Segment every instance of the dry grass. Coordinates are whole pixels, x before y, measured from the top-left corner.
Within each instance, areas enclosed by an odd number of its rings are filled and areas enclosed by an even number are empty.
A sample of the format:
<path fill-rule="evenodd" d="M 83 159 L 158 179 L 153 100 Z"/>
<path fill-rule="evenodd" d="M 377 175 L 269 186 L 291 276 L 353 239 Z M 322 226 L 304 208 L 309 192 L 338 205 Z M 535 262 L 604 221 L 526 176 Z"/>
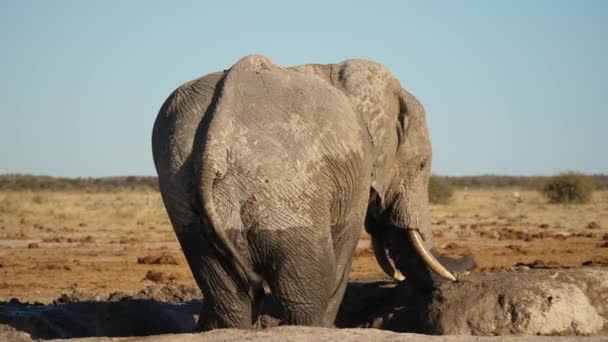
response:
<path fill-rule="evenodd" d="M 0 301 L 15 297 L 27 300 L 47 301 L 76 286 L 105 294 L 114 291 L 133 291 L 143 288 L 150 280 L 145 278 L 149 271 L 171 275 L 169 278 L 194 286 L 194 282 L 174 235 L 158 192 L 152 191 L 127 191 L 104 193 L 71 192 L 63 191 L 0 191 Z M 584 261 L 608 259 L 608 247 L 600 247 L 606 242 L 601 239 L 608 233 L 608 191 L 597 191 L 589 204 L 550 204 L 537 192 L 508 188 L 497 190 L 476 189 L 456 190 L 450 204 L 432 206 L 435 241 L 444 253 L 456 255 L 471 251 L 478 257 L 479 271 L 495 270 L 521 262 L 530 262 L 539 259 L 565 266 L 580 266 Z M 371 253 L 359 250 L 350 276 L 357 277 L 379 276 L 380 271 Z M 138 263 L 138 257 L 168 255 L 176 259 L 176 263 Z M 38 248 L 27 248 L 32 243 L 38 244 Z M 600 262 L 591 264 L 598 266 L 604 265 Z"/>
<path fill-rule="evenodd" d="M 78 228 L 79 232 L 87 231 L 87 226 L 129 229 L 139 225 L 164 225 L 169 230 L 169 223 L 159 194 L 154 192 L 95 193 L 43 191 L 39 192 L 25 191 L 5 191 L 0 193 L 0 219 L 5 226 L 18 224 L 24 221 L 39 225 L 57 228 L 66 227 Z"/>
<path fill-rule="evenodd" d="M 601 265 L 608 266 L 608 249 L 600 247 L 602 238 L 608 231 L 608 191 L 596 191 L 591 201 L 586 204 L 551 204 L 537 191 L 515 189 L 515 188 L 501 190 L 475 189 L 458 191 L 449 206 L 434 205 L 432 209 L 437 244 L 448 254 L 460 254 L 465 249 L 470 250 L 478 259 L 478 271 L 492 271 L 513 265 L 518 262 L 529 263 L 538 260 L 566 267 L 580 267 L 584 261 L 599 260 Z M 463 250 L 449 250 L 444 247 L 451 242 L 458 242 L 464 246 Z"/>
<path fill-rule="evenodd" d="M 583 228 L 591 221 L 597 221 L 601 227 L 608 227 L 608 191 L 596 191 L 591 201 L 586 204 L 550 204 L 539 192 L 530 190 L 522 190 L 513 188 L 500 190 L 480 189 L 460 190 L 455 193 L 454 200 L 448 205 L 432 205 L 432 216 L 437 220 L 451 217 L 474 221 L 487 220 L 502 220 L 521 224 L 521 228 L 536 224 L 547 224 L 553 228 L 576 230 Z"/>

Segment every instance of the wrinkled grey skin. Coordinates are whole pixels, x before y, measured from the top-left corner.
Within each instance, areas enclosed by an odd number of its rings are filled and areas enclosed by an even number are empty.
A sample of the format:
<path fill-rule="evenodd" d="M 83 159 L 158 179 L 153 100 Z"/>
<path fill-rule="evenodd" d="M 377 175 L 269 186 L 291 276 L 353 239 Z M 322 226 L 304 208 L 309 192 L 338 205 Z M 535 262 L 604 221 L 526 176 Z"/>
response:
<path fill-rule="evenodd" d="M 412 248 L 406 230 L 416 228 L 430 245 L 430 224 L 427 190 L 431 166 L 431 147 L 424 111 L 420 103 L 380 64 L 363 60 L 351 60 L 331 65 L 307 65 L 291 68 L 278 67 L 262 56 L 247 56 L 228 70 L 208 75 L 182 85 L 164 103 L 155 122 L 152 139 L 154 159 L 158 174 L 161 193 L 171 221 L 194 276 L 206 299 L 198 325 L 203 330 L 228 327 L 252 328 L 265 280 L 282 307 L 287 324 L 330 326 L 334 320 L 346 286 L 354 252 L 363 226 L 374 236 L 380 237 L 396 267 L 413 283 L 423 289 L 431 289 L 434 280 L 429 270 Z"/>

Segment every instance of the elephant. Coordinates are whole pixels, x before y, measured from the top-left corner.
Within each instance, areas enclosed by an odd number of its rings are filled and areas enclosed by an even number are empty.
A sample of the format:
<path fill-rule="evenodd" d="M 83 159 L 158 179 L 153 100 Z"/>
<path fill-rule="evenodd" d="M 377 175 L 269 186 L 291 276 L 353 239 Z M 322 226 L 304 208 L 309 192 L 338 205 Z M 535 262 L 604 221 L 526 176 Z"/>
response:
<path fill-rule="evenodd" d="M 205 298 L 198 324 L 200 331 L 221 328 L 251 328 L 256 321 L 265 283 L 281 306 L 286 324 L 321 326 L 332 326 L 344 294 L 355 250 L 363 228 L 371 235 L 374 254 L 383 271 L 398 281 L 406 280 L 420 290 L 431 290 L 441 278 L 453 281 L 457 279 L 429 252 L 432 245 L 427 188 L 430 174 L 432 149 L 423 107 L 384 66 L 368 60 L 356 59 L 328 65 L 312 64 L 286 68 L 274 64 L 264 56 L 252 55 L 241 59 L 228 70 L 216 72 L 186 83 L 175 90 L 162 105 L 153 127 L 152 140 L 153 155 L 163 201 L 177 237 L 195 279 Z"/>

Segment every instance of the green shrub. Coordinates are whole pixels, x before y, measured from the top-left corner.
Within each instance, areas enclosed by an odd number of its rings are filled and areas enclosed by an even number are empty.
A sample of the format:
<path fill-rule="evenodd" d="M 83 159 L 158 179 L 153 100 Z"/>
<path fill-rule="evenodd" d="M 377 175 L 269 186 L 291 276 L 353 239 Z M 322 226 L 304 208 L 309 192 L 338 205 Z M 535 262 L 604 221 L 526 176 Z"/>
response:
<path fill-rule="evenodd" d="M 592 179 L 588 176 L 579 173 L 572 172 L 562 173 L 547 180 L 541 192 L 548 198 L 551 203 L 587 203 L 591 198 L 591 196 L 595 187 Z"/>
<path fill-rule="evenodd" d="M 429 182 L 428 193 L 430 203 L 437 204 L 447 204 L 451 199 L 453 195 L 453 189 L 451 185 L 443 178 L 435 175 L 431 175 Z"/>

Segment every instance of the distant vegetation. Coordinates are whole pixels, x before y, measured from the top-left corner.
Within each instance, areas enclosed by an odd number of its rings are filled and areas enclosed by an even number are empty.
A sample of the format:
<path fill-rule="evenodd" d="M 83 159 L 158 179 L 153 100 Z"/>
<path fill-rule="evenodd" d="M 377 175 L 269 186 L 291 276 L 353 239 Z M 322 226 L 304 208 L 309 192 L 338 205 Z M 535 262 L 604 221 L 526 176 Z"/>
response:
<path fill-rule="evenodd" d="M 493 188 L 519 187 L 523 189 L 537 190 L 541 190 L 552 177 L 553 176 L 516 176 L 494 175 L 481 175 L 477 176 L 461 176 L 457 177 L 451 176 L 436 176 L 443 179 L 453 187 Z M 597 174 L 595 175 L 586 175 L 591 179 L 594 184 L 596 189 L 608 190 L 608 174 Z"/>
<path fill-rule="evenodd" d="M 591 198 L 595 185 L 592 179 L 588 176 L 579 173 L 569 172 L 552 177 L 546 182 L 541 192 L 553 203 L 587 203 Z"/>
<path fill-rule="evenodd" d="M 451 199 L 453 195 L 453 188 L 445 178 L 432 175 L 429 181 L 429 186 L 428 190 L 429 202 L 435 204 L 447 204 Z"/>
<path fill-rule="evenodd" d="M 23 175 L 0 175 L 0 190 L 52 190 L 75 191 L 98 192 L 109 192 L 123 190 L 139 190 L 158 191 L 157 177 L 132 176 L 95 178 L 70 178 L 43 176 Z"/>
<path fill-rule="evenodd" d="M 109 192 L 121 190 L 135 190 L 158 191 L 157 178 L 150 176 L 130 176 L 95 178 L 67 178 L 57 177 L 8 174 L 10 175 L 0 175 L 0 190 L 54 190 L 100 192 Z M 474 188 L 497 188 L 518 187 L 523 189 L 542 190 L 551 178 L 550 176 L 513 176 L 491 175 L 481 175 L 479 176 L 462 176 L 458 177 L 448 176 L 432 176 L 430 186 L 437 186 L 438 190 L 430 189 L 434 194 L 446 192 L 443 196 L 448 193 L 444 186 L 455 188 L 469 187 Z M 600 175 L 588 175 L 596 189 L 608 190 L 608 175 L 602 174 Z"/>

